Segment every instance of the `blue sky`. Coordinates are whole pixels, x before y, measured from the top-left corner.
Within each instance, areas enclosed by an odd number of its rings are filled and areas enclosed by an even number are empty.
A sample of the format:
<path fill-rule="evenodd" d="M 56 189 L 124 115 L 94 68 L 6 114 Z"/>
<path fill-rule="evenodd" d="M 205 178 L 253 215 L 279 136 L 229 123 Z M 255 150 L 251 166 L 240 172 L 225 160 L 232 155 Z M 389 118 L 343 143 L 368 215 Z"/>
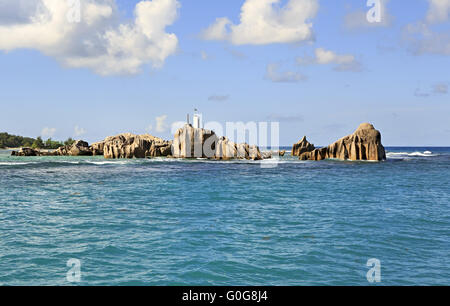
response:
<path fill-rule="evenodd" d="M 178 0 L 177 19 L 165 28 L 165 33 L 177 35 L 177 48 L 169 48 L 163 61 L 155 66 L 154 57 L 145 57 L 139 71 L 113 73 L 102 70 L 103 63 L 92 65 L 67 63 L 68 54 L 76 52 L 80 39 L 76 36 L 65 38 L 56 45 L 43 45 L 38 41 L 16 42 L 18 35 L 0 39 L 0 96 L 1 110 L 0 131 L 35 137 L 43 133 L 58 139 L 77 136 L 92 142 L 120 132 L 147 133 L 171 139 L 170 130 L 163 127 L 182 120 L 196 107 L 202 112 L 206 121 L 280 121 L 281 145 L 291 145 L 305 135 L 316 145 L 326 145 L 354 131 L 360 123 L 369 121 L 382 131 L 384 145 L 450 146 L 450 97 L 448 93 L 450 60 L 450 1 L 440 0 L 442 6 L 427 0 L 404 1 L 398 0 L 385 1 L 381 22 L 375 26 L 358 20 L 370 9 L 364 0 L 333 1 L 297 0 L 298 5 L 317 1 L 317 12 L 304 23 L 311 23 L 312 37 L 304 38 L 297 36 L 282 42 L 271 42 L 272 37 L 263 37 L 264 42 L 256 44 L 254 38 L 242 38 L 238 29 L 228 37 L 206 36 L 206 31 L 221 17 L 227 17 L 232 24 L 239 25 L 243 0 Z M 118 0 L 116 23 L 133 23 L 135 6 L 139 1 Z M 0 14 L 0 33 L 30 21 L 9 21 L 20 11 L 16 8 L 7 14 Z M 6 10 L 13 1 L 0 0 L 0 9 Z M 328 52 L 328 57 L 317 56 L 318 49 Z M 112 4 L 113 0 L 89 1 Z M 157 116 L 166 123 L 158 127 Z M 90 35 L 101 28 L 88 28 Z M 280 1 L 281 8 L 290 1 Z M 156 37 L 147 44 L 156 44 Z"/>

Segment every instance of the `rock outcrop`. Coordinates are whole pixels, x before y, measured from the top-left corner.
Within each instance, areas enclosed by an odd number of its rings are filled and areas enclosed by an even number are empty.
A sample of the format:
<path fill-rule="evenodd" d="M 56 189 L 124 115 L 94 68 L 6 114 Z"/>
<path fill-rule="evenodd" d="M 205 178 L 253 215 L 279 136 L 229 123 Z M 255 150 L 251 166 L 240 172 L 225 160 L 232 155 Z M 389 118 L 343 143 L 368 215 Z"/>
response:
<path fill-rule="evenodd" d="M 61 156 L 91 156 L 93 155 L 92 150 L 91 148 L 87 142 L 80 140 L 76 140 L 72 145 L 64 146 L 59 148 L 55 151 L 54 155 Z"/>
<path fill-rule="evenodd" d="M 182 128 L 178 129 L 174 136 L 172 151 L 173 157 L 178 158 L 213 158 L 216 150 L 216 146 L 218 142 L 218 138 L 213 131 L 199 128 L 195 128 L 188 124 L 187 124 Z"/>
<path fill-rule="evenodd" d="M 173 157 L 178 158 L 204 158 L 222 160 L 238 159 L 259 160 L 263 159 L 261 152 L 257 146 L 251 146 L 245 143 L 237 144 L 233 142 L 226 137 L 219 137 L 212 131 L 199 128 L 193 128 L 192 125 L 186 124 L 184 127 L 179 129 L 174 136 L 173 149 Z"/>
<path fill-rule="evenodd" d="M 381 161 L 386 159 L 385 150 L 381 142 L 381 133 L 375 129 L 373 125 L 368 123 L 362 123 L 354 133 L 341 139 L 329 146 L 324 148 L 316 149 L 310 152 L 303 153 L 298 157 L 302 160 L 315 160 L 315 161 L 327 159 L 354 160 Z"/>
<path fill-rule="evenodd" d="M 262 160 L 263 157 L 258 146 L 254 145 L 249 145 L 245 143 L 236 144 L 230 140 L 226 137 L 222 137 L 218 140 L 217 144 L 214 158 L 220 160 L 242 159 L 253 160 Z"/>
<path fill-rule="evenodd" d="M 315 146 L 307 141 L 306 136 L 304 136 L 299 142 L 293 145 L 293 147 L 291 155 L 294 156 L 300 156 L 305 153 L 314 151 L 315 150 Z"/>
<path fill-rule="evenodd" d="M 22 148 L 18 151 L 12 151 L 11 154 L 13 156 L 23 156 L 21 157 L 28 156 L 40 156 L 40 154 L 39 150 L 37 150 L 30 148 L 25 147 L 23 148 Z"/>
<path fill-rule="evenodd" d="M 170 155 L 172 142 L 166 141 L 160 138 L 152 136 L 147 134 L 143 135 L 136 135 L 128 133 L 118 135 L 106 138 L 103 142 L 96 143 L 94 149 L 97 154 L 103 151 L 104 157 L 108 159 L 128 158 L 142 158 L 164 156 Z"/>
<path fill-rule="evenodd" d="M 100 142 L 93 143 L 91 146 L 92 155 L 95 156 L 100 156 L 104 155 L 104 141 L 100 141 Z"/>
<path fill-rule="evenodd" d="M 95 156 L 102 155 L 106 158 L 110 159 L 119 158 L 141 158 L 165 156 L 171 155 L 172 144 L 173 143 L 150 135 L 136 135 L 128 133 L 106 138 L 104 141 L 94 143 L 90 147 L 87 142 L 80 140 L 76 141 L 71 145 L 63 146 L 52 152 L 50 151 L 42 151 L 29 148 L 22 148 L 19 152 L 13 151 L 11 155 L 16 156 Z"/>

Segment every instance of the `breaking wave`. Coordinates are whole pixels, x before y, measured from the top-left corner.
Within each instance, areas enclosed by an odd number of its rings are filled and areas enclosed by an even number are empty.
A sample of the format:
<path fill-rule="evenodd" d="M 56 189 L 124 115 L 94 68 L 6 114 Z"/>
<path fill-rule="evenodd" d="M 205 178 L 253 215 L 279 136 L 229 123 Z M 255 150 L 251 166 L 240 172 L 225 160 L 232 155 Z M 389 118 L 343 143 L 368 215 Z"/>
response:
<path fill-rule="evenodd" d="M 433 152 L 429 151 L 426 151 L 422 152 L 389 152 L 386 154 L 387 158 L 397 158 L 416 157 L 436 157 L 440 155 L 438 154 L 434 154 Z"/>

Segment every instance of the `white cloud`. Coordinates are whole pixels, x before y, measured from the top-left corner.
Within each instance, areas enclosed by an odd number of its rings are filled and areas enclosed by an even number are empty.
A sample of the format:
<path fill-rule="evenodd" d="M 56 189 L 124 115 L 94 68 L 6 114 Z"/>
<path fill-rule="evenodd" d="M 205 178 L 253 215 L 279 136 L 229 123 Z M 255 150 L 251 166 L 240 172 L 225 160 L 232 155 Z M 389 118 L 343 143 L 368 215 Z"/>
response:
<path fill-rule="evenodd" d="M 429 4 L 429 10 L 428 10 L 426 18 L 427 22 L 432 23 L 444 22 L 448 20 L 450 15 L 450 0 L 428 0 Z"/>
<path fill-rule="evenodd" d="M 411 52 L 415 55 L 433 54 L 450 56 L 450 32 L 444 28 L 433 28 L 433 24 L 444 22 L 447 22 L 450 18 L 450 0 L 428 0 L 429 6 L 427 13 L 424 19 L 416 23 L 408 24 L 403 31 L 403 40 L 410 52 Z"/>
<path fill-rule="evenodd" d="M 267 80 L 278 83 L 291 83 L 303 81 L 307 80 L 307 77 L 297 72 L 289 71 L 280 71 L 279 69 L 279 65 L 274 63 L 272 63 L 267 65 L 266 73 L 265 78 Z"/>
<path fill-rule="evenodd" d="M 52 128 L 47 127 L 43 128 L 41 132 L 41 136 L 44 138 L 50 138 L 54 136 L 56 132 L 56 128 Z"/>
<path fill-rule="evenodd" d="M 297 58 L 297 63 L 301 65 L 310 64 L 315 64 L 324 65 L 333 64 L 335 65 L 334 70 L 339 71 L 349 71 L 358 72 L 362 70 L 362 66 L 360 62 L 356 60 L 355 56 L 351 55 L 339 55 L 332 51 L 326 50 L 322 48 L 316 48 L 314 57 L 301 57 Z"/>
<path fill-rule="evenodd" d="M 81 9 L 80 22 L 70 22 L 69 15 L 72 8 L 68 1 L 56 0 L 28 0 L 28 6 L 17 5 L 16 1 L 2 1 L 0 8 L 8 10 L 8 18 L 0 13 L 0 50 L 8 51 L 25 48 L 38 50 L 44 54 L 55 58 L 65 66 L 73 68 L 88 68 L 101 75 L 124 74 L 134 74 L 140 72 L 143 65 L 149 64 L 154 68 L 161 67 L 167 57 L 175 53 L 178 45 L 178 40 L 175 34 L 165 33 L 165 28 L 175 21 L 179 4 L 177 0 L 164 0 L 140 1 L 135 8 L 135 18 L 133 22 L 120 24 L 118 20 L 120 15 L 114 0 L 83 0 Z M 21 4 L 25 0 L 19 0 Z"/>
<path fill-rule="evenodd" d="M 17 24 L 23 23 L 30 22 L 31 16 L 37 11 L 38 7 L 38 1 L 30 0 L 14 0 L 10 1 L 6 0 L 0 0 L 0 25 Z"/>
<path fill-rule="evenodd" d="M 315 53 L 318 64 L 328 64 L 332 63 L 341 64 L 345 64 L 353 62 L 355 60 L 354 56 L 350 55 L 338 55 L 332 51 L 329 51 L 322 48 L 315 49 Z"/>
<path fill-rule="evenodd" d="M 405 27 L 403 33 L 403 42 L 406 43 L 408 49 L 415 55 L 431 54 L 446 55 L 450 55 L 450 32 L 436 32 L 431 29 L 429 25 L 423 22 L 419 22 L 415 24 L 410 24 Z"/>
<path fill-rule="evenodd" d="M 75 126 L 74 131 L 74 135 L 75 137 L 79 137 L 87 133 L 85 129 L 78 126 Z"/>
<path fill-rule="evenodd" d="M 392 25 L 394 17 L 390 15 L 388 11 L 387 6 L 390 0 L 380 0 L 380 8 L 381 18 L 380 22 L 369 22 L 367 16 L 370 7 L 350 12 L 344 16 L 344 24 L 347 29 L 375 28 L 378 27 L 388 27 Z M 366 4 L 368 1 L 361 1 L 361 3 Z"/>
<path fill-rule="evenodd" d="M 167 116 L 168 115 L 163 115 L 159 117 L 156 117 L 156 131 L 161 133 L 166 131 L 168 128 L 168 126 L 166 122 Z"/>
<path fill-rule="evenodd" d="M 214 24 L 213 24 L 203 31 L 202 35 L 203 39 L 210 40 L 227 40 L 229 35 L 227 27 L 233 23 L 227 18 L 217 18 Z"/>
<path fill-rule="evenodd" d="M 256 45 L 262 45 L 276 43 L 292 43 L 312 40 L 314 37 L 312 27 L 310 20 L 316 16 L 319 8 L 318 0 L 290 0 L 284 5 L 280 4 L 281 0 L 246 0 L 241 8 L 240 23 L 236 25 L 226 17 L 221 18 L 217 18 L 213 24 L 203 31 L 202 37 L 207 40 L 225 40 L 230 42 L 235 45 L 251 44 Z"/>

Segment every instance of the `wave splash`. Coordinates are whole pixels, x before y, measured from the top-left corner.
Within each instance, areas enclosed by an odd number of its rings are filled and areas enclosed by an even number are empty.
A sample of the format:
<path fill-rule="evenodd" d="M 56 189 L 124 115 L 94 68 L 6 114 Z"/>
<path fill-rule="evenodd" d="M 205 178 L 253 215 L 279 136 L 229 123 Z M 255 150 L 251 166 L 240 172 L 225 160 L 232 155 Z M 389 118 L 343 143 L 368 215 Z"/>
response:
<path fill-rule="evenodd" d="M 422 152 L 389 152 L 386 154 L 387 158 L 396 158 L 415 157 L 436 157 L 440 155 L 438 154 L 434 154 L 433 152 L 429 151 L 426 151 Z"/>

